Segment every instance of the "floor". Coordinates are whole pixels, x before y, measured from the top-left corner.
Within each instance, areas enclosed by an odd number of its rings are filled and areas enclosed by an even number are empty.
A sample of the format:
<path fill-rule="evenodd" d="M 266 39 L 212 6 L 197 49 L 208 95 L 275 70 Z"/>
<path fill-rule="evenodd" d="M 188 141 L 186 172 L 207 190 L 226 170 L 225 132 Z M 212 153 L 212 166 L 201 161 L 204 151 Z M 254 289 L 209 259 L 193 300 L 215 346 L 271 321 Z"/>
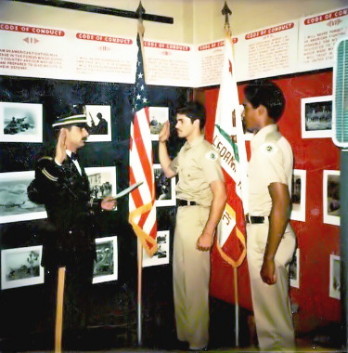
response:
<path fill-rule="evenodd" d="M 138 339 L 136 324 L 136 318 L 131 319 L 128 323 L 120 322 L 116 325 L 103 326 L 89 326 L 88 330 L 80 334 L 73 333 L 69 335 L 65 334 L 63 344 L 63 352 L 72 352 L 105 353 L 122 352 L 129 353 L 141 352 L 145 353 L 150 352 L 158 353 L 171 352 L 187 352 L 187 348 L 177 341 L 173 317 L 169 314 L 168 307 L 163 307 L 154 312 L 144 314 L 142 329 L 142 346 L 137 345 Z M 257 352 L 255 335 L 250 324 L 250 312 L 240 309 L 240 322 L 238 343 L 239 349 L 235 345 L 234 319 L 234 311 L 231 305 L 220 301 L 214 300 L 211 307 L 209 352 Z M 342 328 L 337 325 L 331 325 L 311 333 L 297 335 L 297 352 L 332 352 L 347 353 L 347 350 L 342 348 Z M 53 336 L 41 331 L 32 332 L 25 334 L 18 330 L 12 337 L 0 338 L 0 353 L 48 353 L 53 351 Z"/>

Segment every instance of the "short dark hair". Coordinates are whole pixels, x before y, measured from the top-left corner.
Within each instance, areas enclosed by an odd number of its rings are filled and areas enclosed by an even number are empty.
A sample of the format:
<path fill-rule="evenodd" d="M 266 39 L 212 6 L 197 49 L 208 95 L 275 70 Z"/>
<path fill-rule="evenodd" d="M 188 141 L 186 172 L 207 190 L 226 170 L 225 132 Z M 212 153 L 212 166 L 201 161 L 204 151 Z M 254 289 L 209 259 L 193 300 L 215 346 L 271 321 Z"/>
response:
<path fill-rule="evenodd" d="M 206 115 L 204 106 L 200 103 L 196 101 L 190 101 L 192 102 L 187 102 L 184 106 L 178 109 L 177 110 L 176 114 L 180 114 L 185 115 L 189 118 L 191 119 L 192 123 L 196 120 L 198 119 L 200 124 L 200 129 L 203 129 L 205 125 L 206 119 Z"/>
<path fill-rule="evenodd" d="M 262 79 L 264 80 L 257 80 L 251 83 L 245 87 L 244 92 L 246 98 L 255 109 L 261 105 L 262 105 L 266 108 L 269 116 L 271 118 L 276 122 L 278 121 L 283 113 L 285 106 L 285 99 L 283 94 L 280 88 L 274 83 L 268 80 Z"/>

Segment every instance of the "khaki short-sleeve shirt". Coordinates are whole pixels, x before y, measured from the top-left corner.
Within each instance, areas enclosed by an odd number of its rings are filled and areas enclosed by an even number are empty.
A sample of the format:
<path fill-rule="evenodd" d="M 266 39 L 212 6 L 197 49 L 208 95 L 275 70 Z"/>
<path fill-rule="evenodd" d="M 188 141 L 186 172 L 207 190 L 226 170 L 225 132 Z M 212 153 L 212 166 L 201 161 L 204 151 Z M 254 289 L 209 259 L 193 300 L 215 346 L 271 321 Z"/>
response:
<path fill-rule="evenodd" d="M 289 143 L 278 131 L 277 125 L 273 124 L 261 129 L 254 137 L 251 142 L 251 157 L 248 168 L 249 206 L 249 213 L 253 216 L 269 216 L 272 206 L 272 202 L 268 187 L 271 183 L 281 183 L 288 186 L 290 195 L 291 195 L 291 188 L 293 164 L 293 155 L 291 147 Z"/>
<path fill-rule="evenodd" d="M 171 163 L 170 168 L 178 175 L 179 179 L 176 188 L 176 197 L 179 199 L 194 201 L 201 205 L 209 207 L 211 204 L 213 195 L 210 186 L 213 181 L 224 180 L 219 158 L 218 154 L 214 147 L 201 136 L 190 143 L 186 142 L 179 152 L 178 156 Z"/>

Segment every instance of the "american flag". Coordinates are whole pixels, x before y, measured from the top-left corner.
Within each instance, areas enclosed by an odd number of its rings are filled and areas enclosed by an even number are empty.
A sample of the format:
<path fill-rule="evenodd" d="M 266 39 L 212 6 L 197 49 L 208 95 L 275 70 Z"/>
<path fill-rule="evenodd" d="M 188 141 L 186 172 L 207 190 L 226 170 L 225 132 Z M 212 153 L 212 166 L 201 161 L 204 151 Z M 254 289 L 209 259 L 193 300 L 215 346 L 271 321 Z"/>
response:
<path fill-rule="evenodd" d="M 135 233 L 138 237 L 149 255 L 153 255 L 157 249 L 156 236 L 157 232 L 154 175 L 153 168 L 152 145 L 150 131 L 150 123 L 149 104 L 147 96 L 147 91 L 144 74 L 144 67 L 140 37 L 138 33 L 137 38 L 138 53 L 137 57 L 136 76 L 133 100 L 133 122 L 131 123 L 130 146 L 130 158 L 129 179 L 130 185 L 139 182 L 144 182 L 141 186 L 130 193 L 129 202 L 129 222 L 132 226 Z"/>
<path fill-rule="evenodd" d="M 241 113 L 236 82 L 232 70 L 234 68 L 232 43 L 229 33 L 225 40 L 225 51 L 221 82 L 215 119 L 214 144 L 220 152 L 221 162 L 225 176 L 228 199 L 226 205 L 219 227 L 217 241 L 217 247 L 223 259 L 235 268 L 239 267 L 242 263 L 246 254 L 246 244 L 245 240 L 246 234 L 244 219 L 243 203 L 242 200 L 245 199 L 245 189 L 242 189 L 243 175 L 245 171 L 247 159 L 240 112 Z M 237 144 L 232 136 L 237 137 Z"/>

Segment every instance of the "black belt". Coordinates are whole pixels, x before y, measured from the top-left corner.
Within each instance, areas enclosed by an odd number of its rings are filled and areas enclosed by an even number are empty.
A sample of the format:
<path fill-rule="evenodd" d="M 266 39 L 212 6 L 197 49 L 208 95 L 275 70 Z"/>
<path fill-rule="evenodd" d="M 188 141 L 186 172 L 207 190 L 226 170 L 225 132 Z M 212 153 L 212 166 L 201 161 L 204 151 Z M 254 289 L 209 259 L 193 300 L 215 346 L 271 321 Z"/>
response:
<path fill-rule="evenodd" d="M 199 204 L 194 201 L 191 201 L 187 200 L 177 199 L 177 206 L 192 206 L 197 205 Z"/>
<path fill-rule="evenodd" d="M 246 217 L 246 222 L 252 224 L 260 224 L 267 223 L 268 221 L 268 217 L 266 216 L 251 216 L 247 214 Z"/>

